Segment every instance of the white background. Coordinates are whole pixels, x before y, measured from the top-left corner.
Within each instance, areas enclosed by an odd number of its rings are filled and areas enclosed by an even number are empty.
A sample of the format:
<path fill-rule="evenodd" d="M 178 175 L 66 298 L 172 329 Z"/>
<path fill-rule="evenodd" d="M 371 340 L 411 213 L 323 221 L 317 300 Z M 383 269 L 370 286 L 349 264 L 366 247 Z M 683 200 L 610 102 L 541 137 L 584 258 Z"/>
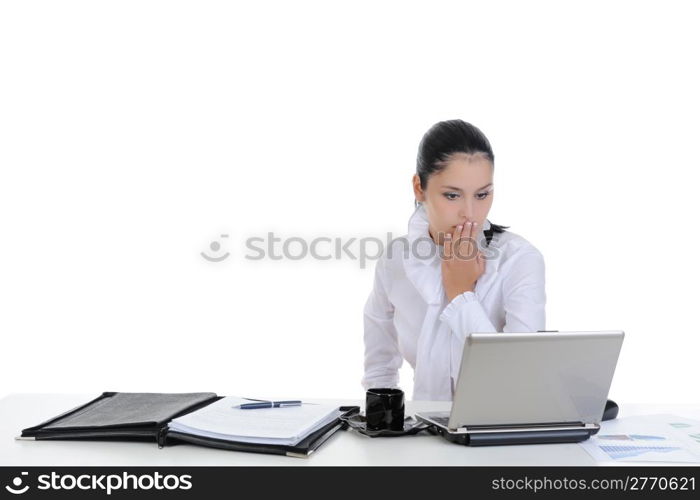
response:
<path fill-rule="evenodd" d="M 610 396 L 618 401 L 698 403 L 700 346 L 698 322 L 698 141 L 700 106 L 697 55 L 700 38 L 692 2 L 300 2 L 52 2 L 20 1 L 0 5 L 0 392 L 212 391 L 227 395 L 362 398 L 362 310 L 373 280 L 374 260 L 363 269 L 355 259 L 247 261 L 245 239 L 253 236 L 354 238 L 404 235 L 413 207 L 411 182 L 419 138 L 436 121 L 459 117 L 480 127 L 491 140 L 496 158 L 496 193 L 490 221 L 506 225 L 541 249 L 547 265 L 548 329 L 623 329 L 627 333 Z M 200 255 L 216 239 L 231 256 L 218 264 L 205 261 Z M 405 365 L 400 386 L 412 393 L 411 370 Z"/>

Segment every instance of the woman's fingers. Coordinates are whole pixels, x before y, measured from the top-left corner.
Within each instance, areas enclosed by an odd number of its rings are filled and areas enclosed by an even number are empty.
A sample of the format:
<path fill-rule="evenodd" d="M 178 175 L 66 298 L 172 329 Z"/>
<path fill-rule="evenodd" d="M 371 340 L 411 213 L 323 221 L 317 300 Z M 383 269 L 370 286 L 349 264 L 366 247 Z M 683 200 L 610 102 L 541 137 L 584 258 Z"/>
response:
<path fill-rule="evenodd" d="M 452 257 L 452 236 L 450 233 L 446 233 L 444 237 L 443 246 L 443 252 L 446 259 L 451 259 Z"/>
<path fill-rule="evenodd" d="M 466 222 L 463 227 L 460 237 L 458 255 L 460 259 L 466 260 L 472 257 L 472 238 L 473 224 L 470 222 Z"/>
<path fill-rule="evenodd" d="M 455 232 L 456 240 L 455 239 L 456 254 L 458 258 L 461 258 L 462 245 L 464 232 L 465 232 L 466 224 L 460 224 L 455 228 Z"/>
<path fill-rule="evenodd" d="M 478 223 L 473 221 L 469 238 L 470 242 L 470 257 L 477 259 L 478 254 L 477 235 Z"/>
<path fill-rule="evenodd" d="M 474 255 L 480 254 L 479 242 L 479 238 L 482 233 L 483 225 L 479 223 L 474 222 L 472 233 L 472 243 L 473 247 Z M 483 253 L 482 256 L 483 258 Z"/>
<path fill-rule="evenodd" d="M 460 259 L 465 260 L 475 258 L 478 250 L 477 239 L 478 230 L 480 226 L 475 222 L 466 222 L 455 227 L 453 233 L 446 233 L 444 240 L 444 256 L 451 259 L 455 255 Z"/>

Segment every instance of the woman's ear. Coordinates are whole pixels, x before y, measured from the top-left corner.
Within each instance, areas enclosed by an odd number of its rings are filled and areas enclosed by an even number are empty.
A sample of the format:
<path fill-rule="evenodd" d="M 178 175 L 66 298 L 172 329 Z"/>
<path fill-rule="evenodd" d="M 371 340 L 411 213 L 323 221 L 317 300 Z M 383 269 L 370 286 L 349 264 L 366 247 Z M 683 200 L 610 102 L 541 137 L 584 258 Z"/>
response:
<path fill-rule="evenodd" d="M 420 177 L 415 173 L 412 180 L 415 200 L 419 202 L 425 202 L 425 196 L 420 184 Z"/>

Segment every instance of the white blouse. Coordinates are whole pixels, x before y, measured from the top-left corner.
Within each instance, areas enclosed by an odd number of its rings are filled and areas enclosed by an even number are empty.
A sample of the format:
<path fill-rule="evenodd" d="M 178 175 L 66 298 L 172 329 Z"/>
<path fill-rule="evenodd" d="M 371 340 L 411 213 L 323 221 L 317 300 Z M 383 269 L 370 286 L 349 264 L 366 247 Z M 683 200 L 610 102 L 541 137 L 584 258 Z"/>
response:
<path fill-rule="evenodd" d="M 362 384 L 365 388 L 398 386 L 398 371 L 405 358 L 414 370 L 414 400 L 452 400 L 466 336 L 473 332 L 532 332 L 545 329 L 545 273 L 543 255 L 524 238 L 509 231 L 494 234 L 488 247 L 482 232 L 478 246 L 486 256 L 485 273 L 478 279 L 474 292 L 466 292 L 456 297 L 448 304 L 442 281 L 439 249 L 430 236 L 427 214 L 421 204 L 410 218 L 407 235 L 395 239 L 376 265 L 374 286 L 364 308 L 364 331 L 365 357 Z M 484 230 L 490 229 L 490 223 L 485 221 Z"/>

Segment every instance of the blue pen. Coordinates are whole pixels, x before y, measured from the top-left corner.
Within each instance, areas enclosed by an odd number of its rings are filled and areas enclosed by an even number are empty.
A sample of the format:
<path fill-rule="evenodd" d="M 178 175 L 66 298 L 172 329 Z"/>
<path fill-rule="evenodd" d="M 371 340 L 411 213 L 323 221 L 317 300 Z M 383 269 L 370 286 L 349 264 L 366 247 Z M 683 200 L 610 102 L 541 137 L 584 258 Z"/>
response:
<path fill-rule="evenodd" d="M 301 406 L 302 402 L 299 400 L 291 400 L 287 401 L 276 401 L 260 402 L 244 404 L 238 405 L 233 408 L 246 409 L 255 409 L 274 408 L 278 408 L 296 406 Z"/>

